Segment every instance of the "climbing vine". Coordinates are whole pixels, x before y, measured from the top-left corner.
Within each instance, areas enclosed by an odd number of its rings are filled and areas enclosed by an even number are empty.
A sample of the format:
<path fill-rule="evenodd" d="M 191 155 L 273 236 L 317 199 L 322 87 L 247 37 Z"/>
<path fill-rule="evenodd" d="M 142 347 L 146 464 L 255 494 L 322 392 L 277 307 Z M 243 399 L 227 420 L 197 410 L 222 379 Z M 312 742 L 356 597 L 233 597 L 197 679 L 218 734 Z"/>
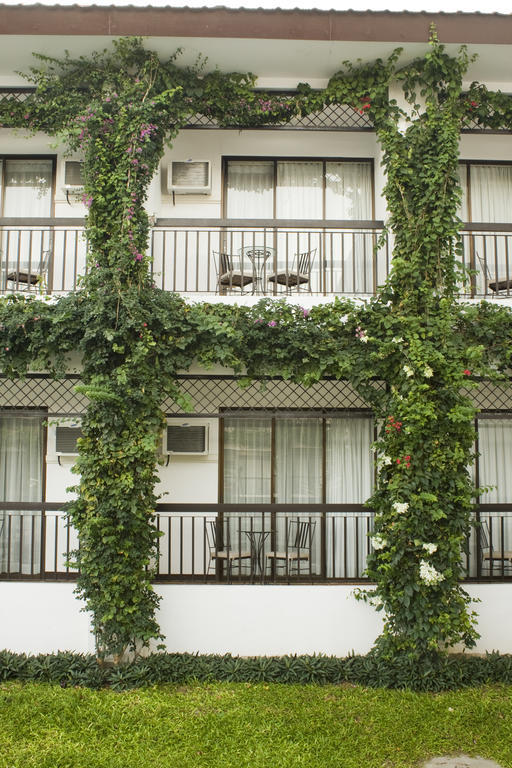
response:
<path fill-rule="evenodd" d="M 138 40 L 120 39 L 112 49 L 87 58 L 58 60 L 43 56 L 27 77 L 36 89 L 22 102 L 0 107 L 2 126 L 45 131 L 84 156 L 86 226 L 89 248 L 87 275 L 76 293 L 54 302 L 17 296 L 0 300 L 0 367 L 9 376 L 22 376 L 30 366 L 63 375 L 68 351 L 79 350 L 83 365 L 81 389 L 89 400 L 76 470 L 80 477 L 69 515 L 80 536 L 80 549 L 73 555 L 80 570 L 77 591 L 92 613 L 99 655 L 117 656 L 161 636 L 155 616 L 158 600 L 151 585 L 158 534 L 154 523 L 157 451 L 162 425 L 161 402 L 167 396 L 188 407 L 177 386 L 175 375 L 196 360 L 207 366 L 220 363 L 252 379 L 277 374 L 307 386 L 325 376 L 348 379 L 372 407 L 380 427 L 376 447 L 378 483 L 369 503 L 376 515 L 367 573 L 377 586 L 362 596 L 385 611 L 385 629 L 376 646 L 379 653 L 421 658 L 459 642 L 471 648 L 477 635 L 467 593 L 461 588 L 461 554 L 467 542 L 475 493 L 468 470 L 473 457 L 475 409 L 467 392 L 481 377 L 502 376 L 511 360 L 512 314 L 505 308 L 459 304 L 458 287 L 466 277 L 458 265 L 460 253 L 457 164 L 460 129 L 471 121 L 494 128 L 512 124 L 512 101 L 475 83 L 466 94 L 461 85 L 470 60 L 465 49 L 449 58 L 433 32 L 426 56 L 400 68 L 400 51 L 370 65 L 346 63 L 321 94 L 302 84 L 289 98 L 257 93 L 252 75 L 207 72 L 203 66 L 180 68 L 177 55 L 163 63 Z M 390 232 L 394 238 L 393 267 L 385 287 L 365 306 L 341 299 L 307 310 L 283 301 L 264 300 L 251 308 L 215 304 L 191 305 L 152 286 L 147 249 L 149 222 L 144 206 L 149 183 L 163 154 L 189 116 L 199 112 L 213 117 L 222 125 L 252 126 L 282 122 L 332 103 L 345 103 L 370 116 L 383 151 Z M 401 83 L 408 107 L 402 110 L 388 94 L 391 83 Z"/>

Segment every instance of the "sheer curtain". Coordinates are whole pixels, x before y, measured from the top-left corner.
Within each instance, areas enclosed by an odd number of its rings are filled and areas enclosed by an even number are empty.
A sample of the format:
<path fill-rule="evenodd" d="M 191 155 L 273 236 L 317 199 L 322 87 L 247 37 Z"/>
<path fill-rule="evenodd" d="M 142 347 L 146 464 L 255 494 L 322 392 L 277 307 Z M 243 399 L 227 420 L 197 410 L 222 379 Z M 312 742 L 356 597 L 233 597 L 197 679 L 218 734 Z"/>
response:
<path fill-rule="evenodd" d="M 3 208 L 3 217 L 49 217 L 51 212 L 52 161 L 40 159 L 7 159 L 5 163 L 5 182 Z"/>
<path fill-rule="evenodd" d="M 52 198 L 52 174 L 53 164 L 51 160 L 39 159 L 6 159 L 5 166 L 2 213 L 3 217 L 50 217 Z M 46 229 L 32 230 L 18 228 L 10 231 L 4 230 L 1 239 L 2 262 L 6 271 L 24 271 L 36 274 L 41 270 L 41 263 L 50 247 L 50 231 Z"/>
<path fill-rule="evenodd" d="M 473 222 L 500 223 L 506 223 L 510 221 L 510 212 L 512 208 L 512 166 L 470 164 L 470 188 L 471 218 Z M 485 237 L 476 235 L 474 239 L 477 262 L 476 267 L 482 272 L 486 270 L 488 274 L 483 278 L 512 279 L 512 268 L 510 252 L 512 241 L 509 235 L 501 234 L 497 232 L 495 238 L 492 233 L 488 233 Z"/>
<path fill-rule="evenodd" d="M 42 470 L 43 444 L 42 413 L 34 414 L 10 414 L 2 413 L 0 417 L 0 497 L 1 501 L 30 502 L 38 502 L 42 500 Z M 8 514 L 4 512 L 0 513 L 0 570 L 5 571 L 10 559 L 10 572 L 34 573 L 39 571 L 40 557 L 40 512 L 11 512 L 11 539 L 10 554 L 7 550 L 9 526 Z"/>
<path fill-rule="evenodd" d="M 228 161 L 227 172 L 227 197 L 226 212 L 227 218 L 240 219 L 272 219 L 274 214 L 274 161 Z M 251 275 L 253 270 L 253 265 L 249 258 L 243 256 L 243 248 L 258 247 L 273 247 L 274 243 L 272 231 L 265 233 L 248 229 L 227 233 L 226 251 L 235 258 L 234 268 L 242 270 L 244 274 Z"/>
<path fill-rule="evenodd" d="M 481 486 L 491 487 L 490 491 L 482 495 L 481 500 L 483 504 L 506 503 L 512 502 L 512 420 L 500 419 L 478 419 L 479 459 L 479 482 Z"/>
<path fill-rule="evenodd" d="M 322 425 L 320 419 L 308 418 L 289 418 L 276 420 L 276 455 L 275 459 L 276 469 L 275 487 L 276 493 L 276 503 L 322 503 Z"/>
<path fill-rule="evenodd" d="M 298 505 L 322 502 L 322 420 L 315 418 L 285 418 L 276 420 L 275 431 L 275 485 L 276 503 L 294 503 Z M 298 508 L 296 512 L 276 516 L 276 547 L 278 551 L 285 551 L 288 536 L 288 544 L 292 544 L 298 522 L 311 522 L 311 534 L 312 554 L 311 561 L 307 567 L 308 572 L 320 573 L 320 549 L 321 545 L 320 514 Z"/>
<path fill-rule="evenodd" d="M 373 233 L 353 233 L 340 231 L 328 234 L 332 242 L 327 244 L 326 276 L 331 283 L 329 287 L 331 291 L 365 293 L 373 292 L 373 288 L 377 281 L 377 276 L 373 274 L 374 256 L 373 251 L 375 243 Z M 369 220 L 373 219 L 372 200 L 372 165 L 367 162 L 326 162 L 326 211 L 325 218 L 345 220 Z"/>
<path fill-rule="evenodd" d="M 271 499 L 271 419 L 263 418 L 225 418 L 224 424 L 224 503 L 269 503 Z"/>
<path fill-rule="evenodd" d="M 481 502 L 485 504 L 512 503 L 512 420 L 500 419 L 479 419 L 478 424 L 479 454 L 479 484 L 483 487 L 491 487 L 489 491 L 481 495 Z M 512 520 L 506 512 L 497 512 L 488 516 L 488 521 L 492 534 L 493 549 L 512 549 Z M 502 539 L 502 520 L 503 522 L 503 542 Z"/>
<path fill-rule="evenodd" d="M 374 438 L 373 431 L 373 420 L 369 417 L 345 418 L 327 420 L 326 450 L 326 475 L 327 479 L 326 496 L 327 503 L 351 504 L 363 504 L 370 496 L 373 489 L 373 455 L 371 447 Z M 368 543 L 368 533 L 371 527 L 369 513 L 329 514 L 327 516 L 326 532 L 327 560 L 327 575 L 337 577 L 354 577 L 361 574 L 365 566 Z"/>

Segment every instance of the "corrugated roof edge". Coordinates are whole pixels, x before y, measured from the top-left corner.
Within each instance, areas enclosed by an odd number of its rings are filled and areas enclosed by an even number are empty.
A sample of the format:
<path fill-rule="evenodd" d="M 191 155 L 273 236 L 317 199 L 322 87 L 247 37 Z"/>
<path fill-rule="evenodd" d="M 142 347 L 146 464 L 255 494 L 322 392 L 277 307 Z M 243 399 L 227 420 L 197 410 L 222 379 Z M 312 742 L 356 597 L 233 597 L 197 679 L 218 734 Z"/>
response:
<path fill-rule="evenodd" d="M 434 11 L 412 11 L 404 9 L 399 11 L 388 9 L 381 10 L 369 9 L 364 10 L 347 8 L 342 10 L 334 8 L 329 9 L 311 8 L 249 7 L 240 6 L 236 8 L 222 5 L 209 6 L 165 5 L 137 5 L 129 3 L 122 5 L 107 5 L 74 3 L 69 5 L 38 3 L 26 3 L 10 4 L 0 3 L 0 10 L 13 8 L 27 10 L 34 9 L 65 10 L 78 9 L 82 10 L 121 11 L 125 10 L 134 11 L 157 11 L 168 10 L 194 12 L 206 12 L 227 11 L 231 13 L 246 12 L 251 12 L 268 14 L 283 13 L 324 14 L 349 15 L 376 15 L 409 16 L 419 17 L 424 16 L 439 15 L 443 16 L 488 17 L 500 16 L 509 17 L 512 13 L 469 11 L 445 11 L 441 9 Z"/>

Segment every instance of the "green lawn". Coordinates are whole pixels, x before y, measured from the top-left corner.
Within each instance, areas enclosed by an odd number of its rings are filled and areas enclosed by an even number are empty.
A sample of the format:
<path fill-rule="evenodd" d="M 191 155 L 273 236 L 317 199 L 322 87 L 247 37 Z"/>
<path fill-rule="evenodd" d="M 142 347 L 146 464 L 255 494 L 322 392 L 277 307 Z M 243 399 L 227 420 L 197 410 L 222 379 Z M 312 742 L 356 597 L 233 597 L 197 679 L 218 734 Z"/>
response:
<path fill-rule="evenodd" d="M 506 768 L 512 768 L 512 686 L 495 686 L 438 694 L 420 694 L 350 686 L 300 686 L 273 684 L 193 684 L 185 686 L 163 686 L 120 693 L 37 684 L 5 683 L 0 686 L 0 768 L 198 768 L 392 768 L 411 768 L 431 756 L 460 752 L 492 758 Z"/>

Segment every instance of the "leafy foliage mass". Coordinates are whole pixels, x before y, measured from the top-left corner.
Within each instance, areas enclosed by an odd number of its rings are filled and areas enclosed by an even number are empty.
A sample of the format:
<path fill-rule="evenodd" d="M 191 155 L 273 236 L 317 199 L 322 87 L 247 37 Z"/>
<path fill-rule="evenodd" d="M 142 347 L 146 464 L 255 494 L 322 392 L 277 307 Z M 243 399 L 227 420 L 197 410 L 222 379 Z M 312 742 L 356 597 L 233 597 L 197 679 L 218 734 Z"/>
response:
<path fill-rule="evenodd" d="M 21 375 L 30 367 L 45 367 L 61 375 L 68 350 L 79 349 L 83 362 L 82 388 L 90 401 L 80 446 L 78 497 L 69 514 L 80 535 L 78 591 L 93 614 L 99 654 L 121 653 L 159 636 L 150 562 L 158 540 L 154 520 L 157 446 L 162 425 L 160 404 L 166 395 L 187 407 L 176 385 L 176 372 L 197 360 L 206 366 L 219 363 L 253 378 L 274 374 L 308 385 L 326 375 L 349 380 L 372 407 L 381 426 L 377 444 L 379 481 L 370 504 L 377 514 L 368 574 L 377 587 L 363 597 L 385 611 L 385 630 L 377 645 L 379 658 L 392 666 L 399 657 L 434 668 L 441 650 L 458 642 L 471 647 L 477 637 L 467 595 L 461 587 L 461 555 L 468 537 L 474 492 L 467 468 L 472 461 L 474 408 L 467 394 L 479 377 L 500 376 L 510 363 L 512 322 L 508 309 L 458 304 L 457 288 L 467 276 L 460 272 L 457 168 L 459 131 L 471 120 L 494 127 L 511 124 L 511 99 L 474 84 L 467 95 L 461 85 L 470 59 L 463 48 L 455 59 L 447 55 L 433 33 L 427 55 L 400 69 L 400 51 L 371 65 L 346 63 L 320 94 L 303 85 L 287 99 L 255 93 L 253 77 L 177 67 L 176 56 L 163 63 L 137 40 L 120 40 L 112 51 L 77 60 L 41 58 L 41 66 L 30 71 L 36 92 L 0 115 L 3 124 L 58 135 L 84 155 L 86 226 L 90 249 L 87 275 L 78 293 L 53 303 L 15 296 L 0 302 L 0 366 L 11 376 Z M 193 306 L 157 290 L 150 282 L 146 249 L 149 224 L 144 207 L 148 186 L 165 147 L 192 113 L 212 114 L 222 124 L 248 126 L 279 122 L 330 103 L 342 103 L 369 114 L 382 148 L 387 181 L 385 190 L 394 245 L 392 272 L 383 290 L 364 307 L 342 299 L 310 310 L 268 299 L 251 308 L 218 304 Z M 388 96 L 391 82 L 400 81 L 408 108 L 402 109 Z M 387 382 L 386 389 L 375 387 L 375 379 Z"/>
<path fill-rule="evenodd" d="M 432 657 L 419 668 L 416 660 L 403 658 L 385 659 L 374 651 L 365 656 L 332 657 L 324 656 L 240 657 L 228 655 L 206 655 L 159 653 L 124 664 L 99 666 L 93 655 L 65 653 L 32 656 L 0 650 L 0 681 L 14 680 L 59 683 L 62 687 L 77 686 L 92 688 L 108 687 L 116 691 L 165 683 L 209 682 L 213 681 L 249 683 L 266 682 L 271 683 L 337 685 L 349 683 L 377 688 L 381 687 L 436 692 L 492 683 L 512 683 L 512 655 L 488 654 L 484 657 L 457 655 Z"/>

